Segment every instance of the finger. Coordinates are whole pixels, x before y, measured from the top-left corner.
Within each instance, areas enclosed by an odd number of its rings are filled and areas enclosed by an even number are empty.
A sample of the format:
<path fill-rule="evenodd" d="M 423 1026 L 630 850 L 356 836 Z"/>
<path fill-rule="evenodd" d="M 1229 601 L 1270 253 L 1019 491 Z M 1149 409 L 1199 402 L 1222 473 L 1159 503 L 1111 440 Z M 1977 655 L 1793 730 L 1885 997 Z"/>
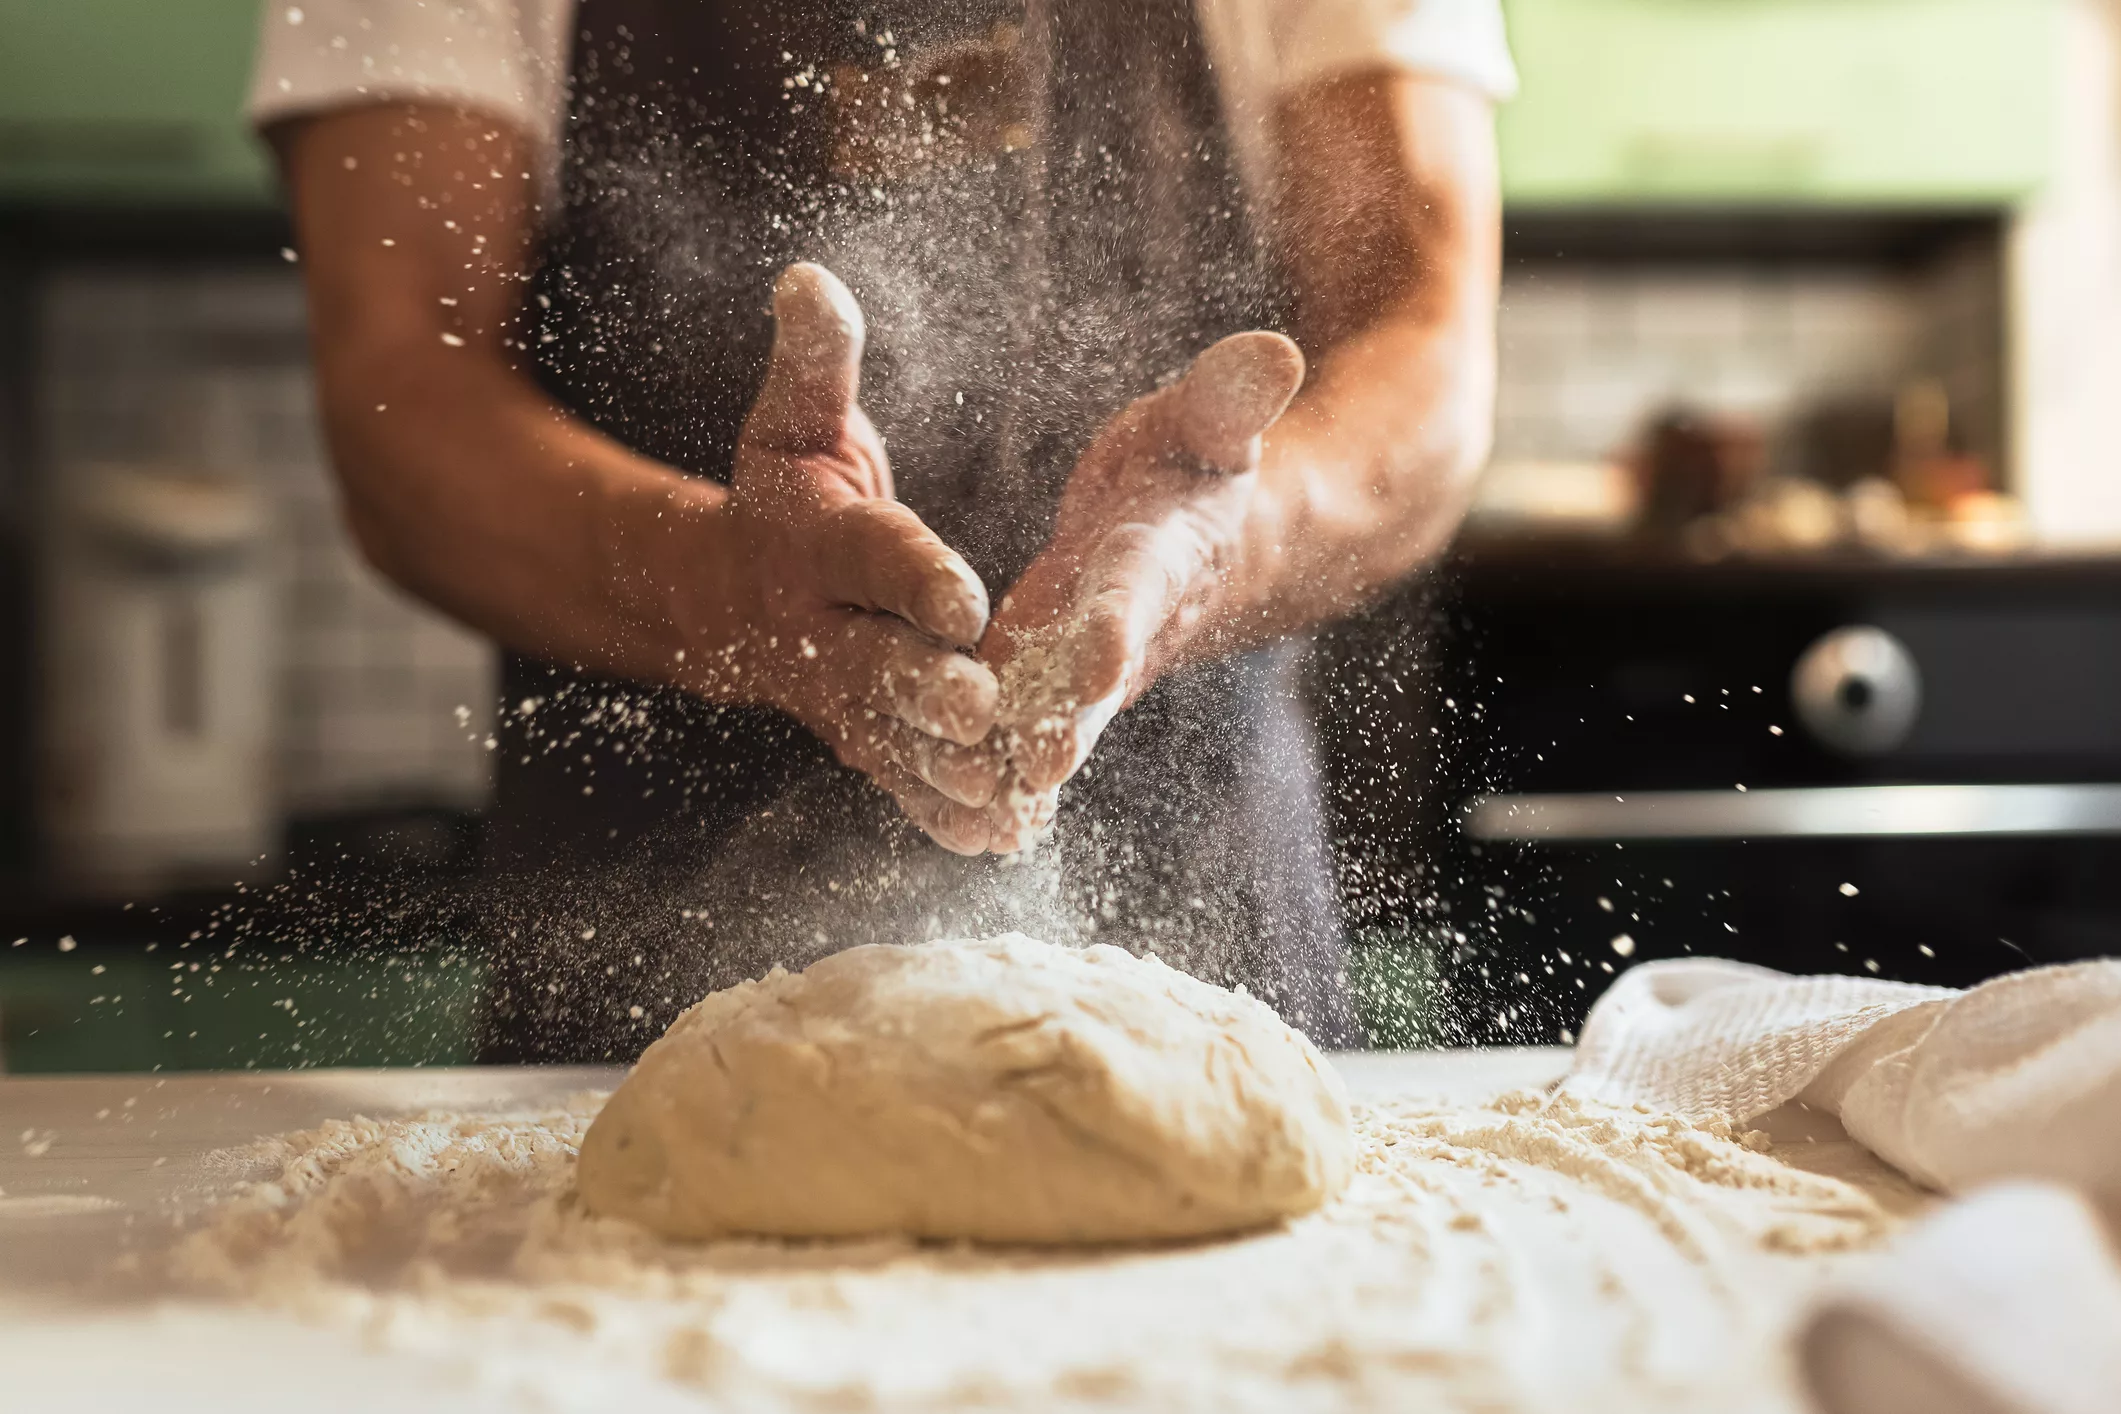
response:
<path fill-rule="evenodd" d="M 865 340 L 865 324 L 859 305 L 844 284 L 823 266 L 799 262 L 782 273 L 774 289 L 775 337 L 766 377 L 747 421 L 746 434 L 762 445 L 793 453 L 832 450 L 837 444 L 858 397 L 860 364 Z"/>
<path fill-rule="evenodd" d="M 829 655 L 822 674 L 826 703 L 857 704 L 931 735 L 968 747 L 982 740 L 993 727 L 998 711 L 999 685 L 991 669 L 975 660 L 950 650 L 887 615 L 849 611 L 839 634 L 818 650 Z"/>
<path fill-rule="evenodd" d="M 1073 775 L 1087 757 L 1076 700 L 1070 697 L 1056 700 L 1049 709 L 1018 724 L 1010 735 L 1008 758 L 1017 775 L 1020 798 L 1013 803 L 1018 814 L 1028 814 L 1034 796 L 1039 792 L 1055 789 Z"/>
<path fill-rule="evenodd" d="M 1305 367 L 1302 351 L 1287 337 L 1264 331 L 1252 331 L 1226 337 L 1199 356 L 1182 380 L 1171 389 L 1166 407 L 1174 441 L 1208 467 L 1235 473 L 1256 464 L 1259 436 L 1278 419 L 1303 382 Z"/>
<path fill-rule="evenodd" d="M 886 718 L 881 722 L 882 743 L 892 759 L 950 800 L 976 810 L 990 804 L 999 790 L 1006 764 L 991 738 L 971 747 L 951 742 Z"/>
<path fill-rule="evenodd" d="M 986 816 L 980 811 L 952 802 L 899 767 L 887 765 L 878 779 L 894 797 L 911 820 L 940 845 L 954 853 L 970 856 L 985 853 L 990 847 L 992 832 Z"/>
<path fill-rule="evenodd" d="M 946 801 L 936 810 L 934 824 L 926 827 L 933 838 L 954 852 L 970 855 L 993 851 L 995 846 L 991 825 L 984 811 Z"/>
<path fill-rule="evenodd" d="M 1058 804 L 1058 791 L 1033 791 L 1018 776 L 1009 783 L 1004 793 L 986 813 L 989 833 L 986 847 L 998 854 L 1017 853 L 1030 847 L 1053 818 Z"/>
<path fill-rule="evenodd" d="M 944 847 L 961 854 L 984 853 L 991 831 L 984 814 L 951 801 L 896 759 L 893 747 L 893 723 L 887 718 L 855 708 L 855 720 L 841 719 L 836 732 L 825 734 L 839 762 L 867 776 L 896 799 L 907 817 Z"/>
<path fill-rule="evenodd" d="M 1069 656 L 1072 687 L 1079 699 L 1088 703 L 1125 684 L 1121 680 L 1142 658 L 1155 634 L 1169 621 L 1189 587 L 1211 568 L 1212 552 L 1199 533 L 1181 517 L 1171 516 L 1155 524 L 1132 523 L 1117 527 L 1103 538 L 1085 568 L 1079 592 L 1077 641 Z"/>
<path fill-rule="evenodd" d="M 1018 729 L 1011 744 L 1010 760 L 1031 792 L 1055 791 L 1076 773 L 1088 759 L 1102 733 L 1117 714 L 1126 699 L 1127 672 L 1104 674 L 1104 690 L 1094 695 L 1072 696 L 1065 710 L 1052 712 Z M 1100 635 L 1110 641 L 1118 636 L 1105 620 L 1099 624 Z"/>
<path fill-rule="evenodd" d="M 998 680 L 986 664 L 945 649 L 906 629 L 886 633 L 888 644 L 874 659 L 862 699 L 868 706 L 932 737 L 968 748 L 985 738 L 996 720 L 1000 696 Z"/>
<path fill-rule="evenodd" d="M 1169 521 L 1160 526 L 1125 525 L 1109 534 L 1086 569 L 1076 617 L 1053 652 L 1060 668 L 1045 691 L 1046 711 L 1023 724 L 1011 758 L 1030 786 L 1039 790 L 1055 789 L 1081 768 L 1102 732 L 1126 700 L 1130 686 L 1137 680 L 1154 636 L 1170 619 L 1205 562 L 1205 550 L 1181 522 Z"/>
<path fill-rule="evenodd" d="M 910 508 L 892 500 L 868 499 L 850 503 L 832 511 L 821 526 L 816 567 L 821 590 L 834 602 L 888 612 L 948 643 L 969 648 L 978 644 L 989 619 L 989 600 L 984 584 L 963 558 L 940 539 Z"/>
<path fill-rule="evenodd" d="M 978 656 L 999 672 L 1035 644 L 1056 642 L 1076 595 L 1081 566 L 1079 556 L 1056 551 L 1050 546 L 1035 557 L 996 607 L 990 626 L 979 645 Z"/>

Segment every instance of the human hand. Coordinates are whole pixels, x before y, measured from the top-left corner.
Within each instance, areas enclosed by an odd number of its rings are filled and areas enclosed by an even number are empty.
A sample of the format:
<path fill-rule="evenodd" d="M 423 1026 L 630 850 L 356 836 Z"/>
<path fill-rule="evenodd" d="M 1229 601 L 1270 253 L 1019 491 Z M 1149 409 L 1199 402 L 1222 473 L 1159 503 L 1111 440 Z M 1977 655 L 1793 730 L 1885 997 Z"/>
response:
<path fill-rule="evenodd" d="M 678 678 L 711 698 L 767 702 L 792 715 L 825 741 L 842 763 L 864 772 L 895 797 L 910 818 L 947 848 L 975 854 L 986 844 L 978 809 L 991 800 L 995 778 L 985 756 L 966 750 L 987 737 L 995 719 L 998 685 L 989 667 L 954 650 L 976 646 L 989 620 L 986 589 L 967 563 L 895 497 L 884 445 L 857 402 L 865 323 L 851 292 L 821 265 L 795 264 L 781 275 L 774 292 L 776 335 L 768 374 L 739 437 L 729 495 L 721 504 L 728 558 L 715 593 L 704 595 L 688 638 L 703 650 Z"/>
<path fill-rule="evenodd" d="M 997 786 L 986 812 L 987 849 L 1018 851 L 1052 818 L 1061 785 L 1083 765 L 1104 727 L 1192 644 L 1231 561 L 1257 488 L 1262 435 L 1279 417 L 1303 381 L 1305 360 L 1295 344 L 1280 335 L 1256 331 L 1227 337 L 1202 354 L 1181 381 L 1135 401 L 1108 424 L 1081 457 L 1064 491 L 1053 538 L 1006 596 L 980 648 L 1000 677 L 999 723 L 988 753 L 999 761 Z"/>

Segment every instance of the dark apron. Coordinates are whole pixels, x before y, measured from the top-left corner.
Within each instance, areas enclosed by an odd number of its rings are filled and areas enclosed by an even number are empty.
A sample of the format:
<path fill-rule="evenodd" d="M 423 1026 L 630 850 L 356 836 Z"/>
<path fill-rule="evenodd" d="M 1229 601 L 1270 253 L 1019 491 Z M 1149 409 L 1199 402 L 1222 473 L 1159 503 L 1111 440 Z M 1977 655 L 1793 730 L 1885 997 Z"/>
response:
<path fill-rule="evenodd" d="M 583 0 L 563 161 L 563 194 L 525 321 L 543 383 L 584 418 L 630 446 L 693 474 L 727 479 L 737 432 L 764 375 L 772 279 L 791 259 L 819 259 L 849 283 L 869 318 L 862 401 L 885 437 L 900 497 L 972 563 L 997 601 L 1048 537 L 1062 481 L 1101 422 L 1227 332 L 1277 323 L 1276 285 L 1256 249 L 1190 0 L 1032 0 L 1028 14 L 973 5 L 858 12 L 832 0 Z M 489 1059 L 628 1059 L 704 992 L 853 945 L 1020 929 L 1058 942 L 1111 941 L 1258 994 L 1325 1045 L 1356 1043 L 1319 800 L 1319 772 L 1292 644 L 1171 674 L 1115 720 L 1064 796 L 1053 836 L 1029 857 L 961 859 L 925 840 L 888 799 L 787 718 L 509 659 L 493 838 L 499 968 L 486 1050 Z M 968 40 L 1011 56 L 1010 141 L 959 142 L 967 108 L 887 108 L 905 162 L 885 176 L 845 157 L 911 63 Z M 838 70 L 838 109 L 804 77 Z M 923 161 L 917 132 L 930 119 L 944 157 Z"/>

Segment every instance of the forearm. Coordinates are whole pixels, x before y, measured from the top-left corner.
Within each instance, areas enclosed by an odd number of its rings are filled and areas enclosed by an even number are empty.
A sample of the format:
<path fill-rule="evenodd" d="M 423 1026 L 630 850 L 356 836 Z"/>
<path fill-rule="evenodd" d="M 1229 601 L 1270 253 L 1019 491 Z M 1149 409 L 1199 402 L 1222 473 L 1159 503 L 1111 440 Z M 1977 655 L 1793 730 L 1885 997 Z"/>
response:
<path fill-rule="evenodd" d="M 1214 651 L 1227 651 L 1348 613 L 1423 563 L 1449 542 L 1490 446 L 1495 380 L 1495 310 L 1499 280 L 1500 207 L 1490 106 L 1477 95 L 1440 82 L 1384 74 L 1333 79 L 1285 104 L 1278 130 L 1283 157 L 1276 230 L 1297 287 L 1297 337 L 1313 361 L 1306 390 L 1266 437 L 1259 491 L 1208 616 Z"/>
<path fill-rule="evenodd" d="M 707 591 L 686 596 L 692 606 L 717 602 L 710 583 L 729 558 L 716 552 L 725 492 L 639 457 L 570 416 L 520 373 L 484 353 L 442 345 L 437 336 L 432 351 L 396 340 L 344 344 L 320 358 L 327 427 L 353 533 L 372 563 L 402 587 L 509 646 L 547 659 L 647 681 L 679 680 L 683 648 L 714 636 L 714 622 L 686 623 L 666 591 L 674 581 Z"/>
<path fill-rule="evenodd" d="M 1247 647 L 1351 613 L 1431 558 L 1448 543 L 1465 511 L 1474 477 L 1485 461 L 1490 439 L 1493 391 L 1492 333 L 1482 320 L 1441 325 L 1398 319 L 1375 326 L 1332 351 L 1317 367 L 1311 386 L 1269 434 L 1263 452 L 1261 484 L 1211 617 L 1210 636 L 1218 652 Z"/>
<path fill-rule="evenodd" d="M 531 225 L 528 153 L 520 137 L 479 115 L 422 107 L 375 107 L 322 116 L 274 133 L 289 180 L 308 280 L 319 399 L 349 523 L 366 556 L 399 585 L 510 646 L 558 661 L 659 682 L 679 677 L 679 650 L 726 625 L 697 621 L 723 601 L 713 582 L 729 558 L 716 552 L 725 493 L 638 456 L 572 417 L 535 386 L 509 333 L 521 298 Z"/>

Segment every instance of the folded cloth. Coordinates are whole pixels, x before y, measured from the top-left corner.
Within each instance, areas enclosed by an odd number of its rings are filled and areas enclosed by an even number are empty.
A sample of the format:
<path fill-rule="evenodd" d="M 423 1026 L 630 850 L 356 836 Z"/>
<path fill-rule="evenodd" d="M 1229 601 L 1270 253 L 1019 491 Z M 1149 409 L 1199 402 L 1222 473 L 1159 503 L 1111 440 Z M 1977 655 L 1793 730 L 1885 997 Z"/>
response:
<path fill-rule="evenodd" d="M 2081 1190 L 2121 1222 L 2121 961 L 2105 960 L 2029 970 L 1997 978 L 1964 992 L 1870 979 L 1790 976 L 1759 967 L 1712 958 L 1648 963 L 1625 974 L 1591 1010 L 1564 1089 L 1612 1105 L 1638 1103 L 1693 1118 L 1748 1123 L 1792 1101 L 1835 1114 L 1851 1137 L 1921 1184 L 1952 1193 L 2004 1177 L 2043 1178 Z"/>
<path fill-rule="evenodd" d="M 2121 1409 L 2121 1276 L 2095 1217 L 2075 1195 L 2051 1185 L 2016 1183 L 1990 1188 L 1942 1210 L 1905 1234 L 1876 1264 L 1856 1271 L 1821 1297 L 1798 1332 L 1796 1355 L 1803 1382 L 1821 1414 L 2110 1414 Z"/>

